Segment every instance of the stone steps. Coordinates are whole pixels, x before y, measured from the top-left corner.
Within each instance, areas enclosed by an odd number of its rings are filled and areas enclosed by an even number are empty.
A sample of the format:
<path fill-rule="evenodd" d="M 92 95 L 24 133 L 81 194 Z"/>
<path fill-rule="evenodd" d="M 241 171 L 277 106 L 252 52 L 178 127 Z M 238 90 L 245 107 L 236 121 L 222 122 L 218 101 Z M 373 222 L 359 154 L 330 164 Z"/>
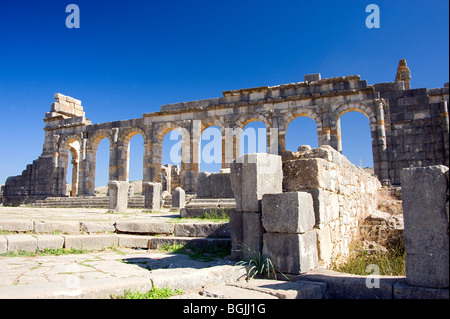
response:
<path fill-rule="evenodd" d="M 181 217 L 201 217 L 205 214 L 211 214 L 215 213 L 219 216 L 226 215 L 230 216 L 231 213 L 235 211 L 236 207 L 236 203 L 234 198 L 192 198 L 180 212 Z"/>
<path fill-rule="evenodd" d="M 93 208 L 108 208 L 109 202 L 109 196 L 83 196 L 81 197 L 49 197 L 44 200 L 38 200 L 31 204 L 31 206 L 42 207 L 53 207 L 76 208 L 80 207 Z M 145 199 L 144 196 L 138 195 L 129 198 L 128 203 L 128 208 L 144 208 Z"/>
<path fill-rule="evenodd" d="M 166 237 L 123 234 L 104 234 L 88 235 L 84 234 L 74 235 L 42 235 L 20 234 L 14 234 L 10 235 L 0 235 L 0 254 L 11 252 L 25 251 L 26 252 L 34 252 L 38 250 L 53 249 L 59 249 L 63 248 L 68 250 L 73 249 L 100 250 L 116 247 L 146 249 L 160 249 L 167 245 L 181 245 L 191 248 L 204 248 L 210 246 L 216 247 L 219 245 L 225 245 L 231 247 L 231 240 L 228 238 L 207 238 L 185 237 L 174 237 L 170 236 Z"/>

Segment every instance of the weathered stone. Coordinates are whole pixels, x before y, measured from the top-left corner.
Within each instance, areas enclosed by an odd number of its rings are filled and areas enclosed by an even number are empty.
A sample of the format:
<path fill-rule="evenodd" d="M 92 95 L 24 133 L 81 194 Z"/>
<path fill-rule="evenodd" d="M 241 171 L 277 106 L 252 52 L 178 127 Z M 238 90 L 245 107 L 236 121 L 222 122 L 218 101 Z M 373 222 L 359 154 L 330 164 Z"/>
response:
<path fill-rule="evenodd" d="M 186 224 L 176 224 L 175 227 L 174 235 L 178 237 L 199 237 L 222 238 L 230 238 L 230 234 L 229 227 L 228 223 L 202 223 Z"/>
<path fill-rule="evenodd" d="M 243 251 L 244 247 L 243 244 L 244 240 L 243 227 L 243 212 L 232 212 L 230 215 L 230 220 L 229 225 L 232 244 L 231 253 L 231 258 L 234 260 L 243 260 Z"/>
<path fill-rule="evenodd" d="M 242 212 L 243 226 L 243 256 L 244 260 L 248 260 L 255 257 L 262 252 L 264 227 L 263 229 L 261 218 L 261 213 L 257 212 Z"/>
<path fill-rule="evenodd" d="M 308 189 L 321 188 L 325 188 L 326 184 L 323 178 L 323 164 L 322 159 L 297 159 L 299 160 L 294 160 L 283 162 L 283 191 L 291 192 L 294 191 L 303 191 Z"/>
<path fill-rule="evenodd" d="M 80 225 L 81 229 L 86 232 L 90 234 L 100 233 L 109 232 L 115 232 L 116 229 L 113 222 L 81 222 Z"/>
<path fill-rule="evenodd" d="M 318 229 L 316 230 L 317 234 L 317 238 L 318 258 L 319 262 L 320 262 L 326 265 L 331 261 L 332 255 L 332 248 L 333 248 L 331 240 L 331 233 L 330 228 L 327 224 L 323 229 Z"/>
<path fill-rule="evenodd" d="M 34 231 L 37 233 L 50 233 L 50 234 L 54 233 L 77 234 L 80 230 L 80 226 L 79 222 L 69 221 L 36 221 L 34 227 Z"/>
<path fill-rule="evenodd" d="M 109 197 L 109 211 L 116 213 L 122 213 L 126 212 L 128 203 L 128 182 L 120 181 L 111 181 L 108 183 Z"/>
<path fill-rule="evenodd" d="M 406 283 L 406 280 L 401 280 L 394 284 L 393 289 L 393 299 L 409 299 L 407 300 L 415 299 L 429 299 L 427 300 L 436 299 L 449 299 L 449 289 L 437 288 L 431 288 L 416 286 L 411 286 Z"/>
<path fill-rule="evenodd" d="M 277 193 L 282 193 L 282 180 L 283 176 L 282 171 L 281 157 L 277 155 L 258 153 L 256 154 L 247 154 L 235 160 L 231 165 L 231 182 L 236 201 L 236 210 L 244 212 L 257 212 L 261 211 L 261 199 L 264 194 Z"/>
<path fill-rule="evenodd" d="M 118 235 L 66 235 L 63 236 L 65 241 L 64 244 L 64 248 L 69 249 L 73 248 L 74 249 L 97 250 L 100 250 L 106 248 L 114 246 L 118 246 Z"/>
<path fill-rule="evenodd" d="M 145 192 L 145 208 L 153 211 L 158 210 L 160 210 L 161 206 L 161 183 L 156 183 L 144 182 L 143 185 Z"/>
<path fill-rule="evenodd" d="M 31 252 L 35 252 L 37 248 L 37 240 L 34 236 L 30 235 L 6 235 L 5 238 L 7 239 L 8 245 L 8 251 L 13 252 L 22 251 Z"/>
<path fill-rule="evenodd" d="M 38 235 L 37 237 L 36 235 L 37 241 L 37 248 L 38 250 L 51 249 L 60 249 L 64 247 L 64 238 L 63 236 L 53 235 Z"/>
<path fill-rule="evenodd" d="M 317 243 L 317 238 L 315 230 L 300 234 L 268 233 L 263 234 L 263 254 L 269 258 L 270 258 L 276 269 L 282 272 L 292 274 L 298 274 L 306 272 L 317 267 L 318 266 Z"/>
<path fill-rule="evenodd" d="M 309 193 L 303 192 L 288 192 L 290 193 L 270 194 L 265 194 L 262 198 L 262 223 L 266 232 L 293 233 L 304 233 L 310 230 L 314 227 L 315 223 L 314 209 L 312 197 Z"/>
<path fill-rule="evenodd" d="M 212 197 L 211 194 L 211 185 L 209 177 L 212 173 L 206 172 L 199 172 L 197 175 L 197 182 L 196 180 L 197 186 L 197 197 L 200 198 L 207 198 Z"/>
<path fill-rule="evenodd" d="M 5 237 L 1 236 L 0 237 L 0 254 L 6 253 L 7 251 L 7 247 L 8 247 L 7 243 L 7 239 Z"/>
<path fill-rule="evenodd" d="M 406 280 L 409 285 L 438 288 L 449 286 L 449 245 L 448 222 L 446 208 L 448 183 L 446 178 L 447 166 L 430 166 L 421 168 L 404 168 L 401 173 L 404 222 L 405 247 L 407 255 L 406 260 Z"/>
<path fill-rule="evenodd" d="M 0 230 L 5 231 L 16 232 L 20 232 L 33 231 L 34 225 L 33 226 L 33 221 L 29 220 L 3 220 L 5 221 L 0 221 Z"/>
<path fill-rule="evenodd" d="M 140 248 L 145 249 L 149 249 L 149 242 L 152 238 L 151 236 L 133 235 L 127 235 L 121 234 L 116 236 L 118 236 L 118 245 L 119 247 Z"/>
<path fill-rule="evenodd" d="M 175 228 L 175 224 L 171 223 L 161 223 L 155 222 L 135 221 L 137 222 L 129 221 L 118 221 L 115 225 L 117 231 L 121 233 L 157 234 L 172 234 Z"/>
<path fill-rule="evenodd" d="M 334 220 L 339 219 L 339 205 L 338 194 L 325 190 L 318 188 L 307 190 L 312 196 L 313 201 L 314 205 L 315 221 L 315 225 L 320 228 Z"/>
<path fill-rule="evenodd" d="M 181 209 L 185 207 L 185 192 L 181 187 L 177 187 L 173 192 L 172 197 L 172 208 L 175 209 Z"/>

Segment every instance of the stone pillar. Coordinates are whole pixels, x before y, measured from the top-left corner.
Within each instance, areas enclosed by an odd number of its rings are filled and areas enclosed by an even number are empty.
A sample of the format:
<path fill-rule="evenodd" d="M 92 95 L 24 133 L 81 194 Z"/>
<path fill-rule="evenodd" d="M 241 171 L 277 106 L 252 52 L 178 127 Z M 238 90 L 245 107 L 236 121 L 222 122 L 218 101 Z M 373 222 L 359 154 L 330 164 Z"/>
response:
<path fill-rule="evenodd" d="M 178 188 L 175 188 L 172 194 L 172 209 L 181 209 L 185 207 L 185 191 L 180 187 L 176 187 Z"/>
<path fill-rule="evenodd" d="M 404 219 L 404 230 L 406 255 L 406 280 L 409 285 L 436 288 L 449 287 L 449 236 L 448 199 L 447 195 L 449 174 L 448 167 L 441 165 L 435 166 L 406 168 L 401 171 L 402 199 Z"/>
<path fill-rule="evenodd" d="M 118 213 L 125 213 L 127 209 L 128 201 L 128 189 L 129 183 L 124 181 L 108 181 L 109 199 L 109 212 Z"/>
<path fill-rule="evenodd" d="M 287 192 L 289 193 L 271 194 L 264 194 L 262 201 L 262 224 L 266 232 L 263 237 L 263 254 L 271 259 L 277 269 L 283 272 L 293 274 L 300 274 L 315 268 L 318 266 L 318 256 L 316 232 L 314 229 L 315 223 L 315 215 L 313 199 L 312 195 L 306 192 Z"/>
<path fill-rule="evenodd" d="M 144 182 L 143 184 L 145 195 L 145 208 L 154 211 L 160 210 L 161 206 L 161 183 Z"/>
<path fill-rule="evenodd" d="M 231 214 L 230 219 L 230 228 L 232 243 L 232 258 L 237 259 L 248 259 L 253 254 L 257 254 L 262 251 L 263 237 L 264 230 L 262 226 L 261 217 L 261 201 L 264 194 L 275 193 L 282 193 L 282 176 L 283 178 L 281 157 L 277 155 L 258 153 L 256 154 L 247 154 L 235 160 L 231 165 L 231 171 L 230 175 L 232 188 L 235 196 L 236 204 L 236 212 Z"/>

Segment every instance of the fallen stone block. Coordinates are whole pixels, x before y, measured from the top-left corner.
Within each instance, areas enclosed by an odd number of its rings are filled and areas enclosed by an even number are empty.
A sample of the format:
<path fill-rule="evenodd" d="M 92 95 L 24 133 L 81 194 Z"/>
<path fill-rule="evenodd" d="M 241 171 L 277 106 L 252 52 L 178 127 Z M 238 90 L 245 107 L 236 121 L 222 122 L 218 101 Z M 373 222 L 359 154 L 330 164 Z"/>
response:
<path fill-rule="evenodd" d="M 63 236 L 65 241 L 64 248 L 69 249 L 73 248 L 76 249 L 95 250 L 99 250 L 113 246 L 118 246 L 118 235 L 67 235 Z"/>
<path fill-rule="evenodd" d="M 115 225 L 117 231 L 121 233 L 157 234 L 173 234 L 175 228 L 175 224 L 171 223 L 143 222 L 145 221 L 132 222 L 122 221 L 118 221 Z"/>
<path fill-rule="evenodd" d="M 34 236 L 30 235 L 6 235 L 5 238 L 7 239 L 8 247 L 7 249 L 9 253 L 10 252 L 24 251 L 29 252 L 35 252 L 37 248 L 37 240 Z"/>
<path fill-rule="evenodd" d="M 36 221 L 34 227 L 34 232 L 39 233 L 48 233 L 52 234 L 58 232 L 68 234 L 75 234 L 79 233 L 80 229 L 80 227 L 79 222 L 71 221 Z"/>
<path fill-rule="evenodd" d="M 128 191 L 129 183 L 124 181 L 108 181 L 109 201 L 109 205 L 108 207 L 110 212 L 117 213 L 122 213 L 126 212 L 128 204 Z"/>
<path fill-rule="evenodd" d="M 313 229 L 315 222 L 315 217 L 313 201 L 311 194 L 304 192 L 288 192 L 290 193 L 270 194 L 265 194 L 262 199 L 262 224 L 266 232 L 275 233 L 304 233 Z"/>

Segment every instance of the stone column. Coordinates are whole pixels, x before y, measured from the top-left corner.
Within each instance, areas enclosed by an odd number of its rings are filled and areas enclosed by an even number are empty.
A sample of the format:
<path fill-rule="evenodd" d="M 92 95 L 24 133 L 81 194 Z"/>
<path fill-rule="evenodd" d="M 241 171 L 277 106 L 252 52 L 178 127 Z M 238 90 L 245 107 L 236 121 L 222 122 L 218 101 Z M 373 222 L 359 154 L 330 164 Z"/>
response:
<path fill-rule="evenodd" d="M 125 181 L 108 181 L 109 195 L 109 212 L 118 213 L 125 213 L 127 209 L 128 201 L 128 191 L 129 183 Z"/>
<path fill-rule="evenodd" d="M 404 229 L 406 256 L 406 280 L 409 285 L 436 288 L 449 287 L 449 238 L 448 197 L 447 198 L 449 172 L 448 167 L 441 165 L 435 166 L 406 168 L 401 171 L 402 199 L 404 219 Z"/>
<path fill-rule="evenodd" d="M 232 257 L 236 259 L 250 259 L 252 254 L 257 254 L 262 251 L 263 235 L 263 229 L 261 219 L 261 201 L 264 194 L 282 192 L 282 166 L 281 157 L 277 155 L 258 153 L 256 154 L 247 154 L 235 160 L 231 165 L 231 183 L 236 202 L 236 212 L 232 213 L 230 217 L 230 229 L 232 241 Z"/>
<path fill-rule="evenodd" d="M 145 182 L 143 184 L 145 195 L 145 208 L 154 211 L 160 210 L 161 206 L 161 183 L 157 183 Z"/>

